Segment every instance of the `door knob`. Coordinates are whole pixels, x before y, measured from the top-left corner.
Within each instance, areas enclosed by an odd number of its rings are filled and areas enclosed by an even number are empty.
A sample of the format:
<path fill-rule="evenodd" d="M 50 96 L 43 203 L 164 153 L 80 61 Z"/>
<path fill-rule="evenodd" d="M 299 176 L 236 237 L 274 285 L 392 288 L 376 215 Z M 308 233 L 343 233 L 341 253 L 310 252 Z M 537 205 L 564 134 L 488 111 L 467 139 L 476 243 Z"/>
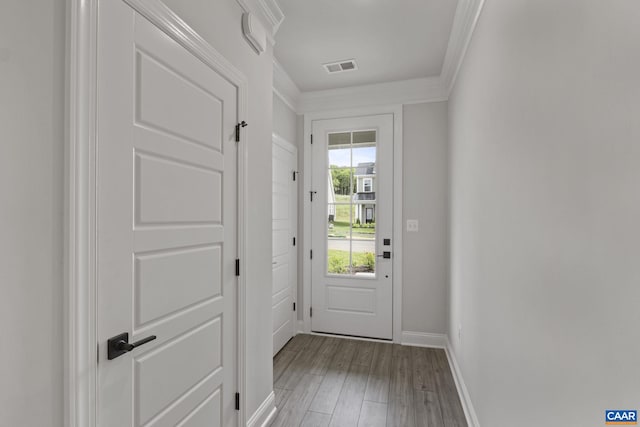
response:
<path fill-rule="evenodd" d="M 123 333 L 113 337 L 108 340 L 108 360 L 114 359 L 124 354 L 133 350 L 138 347 L 156 339 L 157 337 L 153 335 L 140 340 L 133 343 L 129 343 L 129 333 Z"/>
<path fill-rule="evenodd" d="M 383 254 L 378 254 L 377 257 L 381 257 L 385 259 L 390 259 L 391 257 L 391 252 L 389 251 L 384 251 Z"/>

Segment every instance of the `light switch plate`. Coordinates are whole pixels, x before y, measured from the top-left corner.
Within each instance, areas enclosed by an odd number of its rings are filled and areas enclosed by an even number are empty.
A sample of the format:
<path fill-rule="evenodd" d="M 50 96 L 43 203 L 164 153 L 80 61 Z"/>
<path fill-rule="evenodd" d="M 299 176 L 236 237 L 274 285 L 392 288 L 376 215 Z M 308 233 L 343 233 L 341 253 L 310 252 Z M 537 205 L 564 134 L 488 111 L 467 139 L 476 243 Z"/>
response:
<path fill-rule="evenodd" d="M 418 220 L 413 219 L 409 219 L 408 221 L 407 219 L 407 224 L 406 228 L 407 232 L 418 232 L 419 230 L 419 225 Z"/>

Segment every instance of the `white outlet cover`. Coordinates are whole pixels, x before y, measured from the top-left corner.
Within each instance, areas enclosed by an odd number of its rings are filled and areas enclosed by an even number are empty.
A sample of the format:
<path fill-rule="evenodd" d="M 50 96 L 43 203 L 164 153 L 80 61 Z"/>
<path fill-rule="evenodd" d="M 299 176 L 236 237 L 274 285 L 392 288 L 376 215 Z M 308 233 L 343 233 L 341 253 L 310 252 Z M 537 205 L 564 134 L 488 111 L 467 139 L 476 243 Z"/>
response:
<path fill-rule="evenodd" d="M 408 220 L 407 219 L 407 224 L 406 228 L 407 232 L 417 232 L 419 229 L 419 224 L 418 220 L 412 219 Z"/>

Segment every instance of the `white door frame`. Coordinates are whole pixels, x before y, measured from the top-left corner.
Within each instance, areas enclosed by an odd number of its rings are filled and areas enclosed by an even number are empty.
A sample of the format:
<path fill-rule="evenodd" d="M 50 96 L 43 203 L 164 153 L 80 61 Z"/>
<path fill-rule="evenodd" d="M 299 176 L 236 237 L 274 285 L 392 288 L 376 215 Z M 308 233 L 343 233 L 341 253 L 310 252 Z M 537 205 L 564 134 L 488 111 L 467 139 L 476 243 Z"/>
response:
<path fill-rule="evenodd" d="M 277 145 L 293 154 L 296 160 L 296 171 L 298 168 L 298 148 L 290 141 L 276 133 L 272 133 L 272 144 Z M 296 267 L 295 286 L 292 290 L 292 300 L 299 308 L 298 299 L 298 275 L 299 245 L 296 243 L 295 250 L 296 256 L 295 263 Z M 298 243 L 301 240 L 298 234 L 299 228 L 299 210 L 298 189 L 296 186 L 294 205 L 296 208 L 296 221 L 294 231 Z M 293 336 L 295 336 L 298 331 L 298 322 L 297 311 L 292 311 L 292 318 Z M 297 174 L 299 180 L 301 175 L 302 174 Z"/>
<path fill-rule="evenodd" d="M 310 307 L 311 303 L 311 262 L 309 254 L 312 249 L 311 240 L 311 204 L 309 195 L 312 190 L 310 182 L 312 163 L 310 146 L 311 142 L 312 122 L 316 120 L 335 119 L 386 114 L 393 114 L 394 156 L 393 164 L 394 170 L 393 199 L 394 203 L 393 212 L 393 307 L 393 342 L 400 343 L 402 338 L 402 263 L 403 183 L 402 165 L 403 161 L 403 105 L 389 105 L 385 106 L 364 107 L 344 110 L 308 113 L 304 115 L 304 148 L 303 233 L 303 332 L 310 333 L 311 329 Z"/>
<path fill-rule="evenodd" d="M 98 0 L 67 0 L 67 65 L 66 76 L 67 88 L 66 123 L 65 208 L 65 328 L 64 425 L 70 427 L 97 427 L 96 411 L 98 387 L 97 378 L 97 329 L 96 224 L 96 166 L 97 44 Z M 159 0 L 120 0 L 125 2 L 186 49 L 223 76 L 238 89 L 238 118 L 245 118 L 247 110 L 247 82 L 246 77 L 165 5 Z M 238 257 L 246 260 L 247 150 L 247 133 L 245 128 L 238 146 Z M 242 263 L 238 283 L 237 353 L 238 361 L 238 392 L 246 397 L 245 331 L 246 327 L 245 292 L 246 263 Z M 239 425 L 246 425 L 245 399 L 241 399 L 238 420 Z"/>

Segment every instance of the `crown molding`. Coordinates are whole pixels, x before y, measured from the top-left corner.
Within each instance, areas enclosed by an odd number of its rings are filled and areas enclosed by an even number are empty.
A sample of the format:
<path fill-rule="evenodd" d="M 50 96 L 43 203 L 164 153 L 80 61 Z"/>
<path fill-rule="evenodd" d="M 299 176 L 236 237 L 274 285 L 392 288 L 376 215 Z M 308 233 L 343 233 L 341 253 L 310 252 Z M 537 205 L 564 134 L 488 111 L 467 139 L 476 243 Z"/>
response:
<path fill-rule="evenodd" d="M 275 36 L 281 24 L 284 20 L 285 16 L 281 9 L 276 0 L 258 0 L 258 3 L 263 13 L 268 20 L 271 25 L 272 31 L 272 35 Z"/>
<path fill-rule="evenodd" d="M 284 19 L 284 15 L 276 0 L 236 0 L 244 12 L 253 14 L 259 17 L 259 18 L 267 30 L 267 37 L 271 45 L 275 45 L 275 35 Z"/>
<path fill-rule="evenodd" d="M 448 97 L 454 87 L 457 76 L 465 56 L 479 18 L 484 5 L 485 0 L 458 0 L 450 37 L 440 77 Z"/>
<path fill-rule="evenodd" d="M 297 113 L 299 112 L 299 104 L 301 96 L 301 91 L 282 66 L 274 57 L 273 64 L 273 93 L 277 96 L 291 109 Z"/>
<path fill-rule="evenodd" d="M 437 102 L 447 100 L 447 94 L 444 90 L 439 77 L 422 78 L 367 85 L 355 86 L 345 88 L 317 91 L 303 92 L 300 98 L 298 113 L 305 113 L 330 110 L 338 110 L 368 106 L 398 104 L 411 104 L 429 102 Z"/>

